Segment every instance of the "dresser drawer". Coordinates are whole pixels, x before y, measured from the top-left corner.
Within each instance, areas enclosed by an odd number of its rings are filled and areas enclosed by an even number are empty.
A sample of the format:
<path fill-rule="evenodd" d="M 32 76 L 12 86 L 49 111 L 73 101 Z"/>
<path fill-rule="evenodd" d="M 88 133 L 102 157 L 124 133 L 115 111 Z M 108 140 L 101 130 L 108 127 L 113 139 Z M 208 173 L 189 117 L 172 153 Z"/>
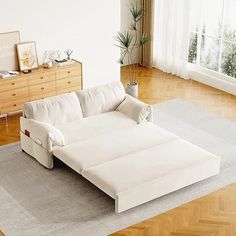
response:
<path fill-rule="evenodd" d="M 57 90 L 65 89 L 70 88 L 81 86 L 81 77 L 79 76 L 77 77 L 71 77 L 59 80 L 57 80 Z"/>
<path fill-rule="evenodd" d="M 5 114 L 11 112 L 23 110 L 22 109 L 23 104 L 29 101 L 29 99 L 28 98 L 24 98 L 19 100 L 13 101 L 12 101 L 4 103 L 0 103 L 1 109 L 1 114 Z"/>
<path fill-rule="evenodd" d="M 39 84 L 47 82 L 50 82 L 55 80 L 55 72 L 45 72 L 43 73 L 36 73 L 29 76 L 29 84 L 30 86 L 33 85 Z"/>
<path fill-rule="evenodd" d="M 58 69 L 58 71 L 56 73 L 56 77 L 57 79 L 61 79 L 71 77 L 80 76 L 81 78 L 82 74 L 81 67 L 79 66 L 75 67 L 69 68 Z"/>
<path fill-rule="evenodd" d="M 82 89 L 81 86 L 73 86 L 75 87 L 70 87 L 62 89 L 64 88 L 62 88 L 57 90 L 57 94 L 59 94 L 57 95 L 67 93 L 74 92 L 78 91 Z"/>
<path fill-rule="evenodd" d="M 36 85 L 30 86 L 30 99 L 33 100 L 34 100 L 36 96 L 37 97 L 45 96 L 47 94 L 54 94 L 52 93 L 56 94 L 56 92 L 55 81 L 51 81 L 53 82 L 49 82 Z"/>
<path fill-rule="evenodd" d="M 28 78 L 27 76 L 23 77 L 22 76 L 18 78 L 4 79 L 0 79 L 0 92 L 1 92 L 14 89 L 24 87 L 28 87 Z"/>
<path fill-rule="evenodd" d="M 46 93 L 38 95 L 33 96 L 31 97 L 31 101 L 33 101 L 47 98 L 48 97 L 56 96 L 57 95 L 55 91 L 54 92 Z"/>
<path fill-rule="evenodd" d="M 28 87 L 26 87 L 22 88 L 14 89 L 3 92 L 0 93 L 0 101 L 4 103 L 7 102 L 13 101 L 17 101 L 17 100 L 25 98 L 29 99 L 29 92 Z"/>

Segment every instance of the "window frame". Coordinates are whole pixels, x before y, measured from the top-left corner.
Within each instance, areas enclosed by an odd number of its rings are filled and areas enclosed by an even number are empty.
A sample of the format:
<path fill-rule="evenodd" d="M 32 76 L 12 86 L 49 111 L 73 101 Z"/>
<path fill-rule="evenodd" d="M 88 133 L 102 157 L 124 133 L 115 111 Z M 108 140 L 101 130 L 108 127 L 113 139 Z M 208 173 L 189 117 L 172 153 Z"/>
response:
<path fill-rule="evenodd" d="M 201 22 L 200 26 L 198 29 L 198 31 L 194 30 L 190 30 L 190 34 L 189 35 L 193 34 L 193 35 L 197 34 L 197 53 L 196 62 L 194 63 L 188 62 L 189 66 L 189 68 L 191 68 L 196 71 L 197 70 L 200 72 L 222 79 L 227 80 L 227 81 L 236 83 L 236 78 L 223 73 L 221 67 L 222 63 L 223 47 L 224 43 L 236 44 L 236 41 L 235 41 L 224 39 L 225 26 L 226 2 L 227 0 L 222 0 L 221 21 L 221 28 L 220 37 L 215 37 L 217 36 L 205 33 L 202 33 L 203 26 L 203 22 Z M 220 43 L 219 48 L 219 61 L 218 70 L 216 71 L 208 68 L 201 65 L 201 54 L 202 36 L 203 36 L 217 40 L 219 40 Z M 202 8 L 202 2 L 200 7 Z M 190 35 L 189 38 L 190 40 Z"/>

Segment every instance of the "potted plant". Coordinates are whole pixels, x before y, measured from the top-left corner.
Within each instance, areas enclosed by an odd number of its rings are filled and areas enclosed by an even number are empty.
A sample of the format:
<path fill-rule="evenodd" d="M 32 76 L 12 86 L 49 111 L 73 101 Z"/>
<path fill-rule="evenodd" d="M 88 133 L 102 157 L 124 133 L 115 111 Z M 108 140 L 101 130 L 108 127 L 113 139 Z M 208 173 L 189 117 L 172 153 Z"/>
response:
<path fill-rule="evenodd" d="M 130 11 L 132 18 L 132 22 L 129 28 L 123 32 L 118 32 L 115 37 L 115 39 L 118 44 L 115 45 L 120 48 L 121 48 L 121 58 L 119 59 L 119 63 L 121 64 L 125 64 L 125 60 L 129 66 L 129 83 L 127 84 L 126 91 L 128 94 L 134 97 L 138 97 L 138 84 L 136 80 L 136 68 L 141 63 L 134 63 L 134 51 L 138 49 L 138 54 L 140 57 L 140 50 L 142 50 L 144 45 L 150 41 L 150 36 L 149 36 L 145 33 L 141 32 L 138 28 L 139 28 L 139 22 L 143 19 L 144 15 L 144 11 L 143 7 L 140 7 L 137 2 L 135 3 L 130 3 Z M 138 58 L 138 62 L 140 62 L 140 58 Z"/>

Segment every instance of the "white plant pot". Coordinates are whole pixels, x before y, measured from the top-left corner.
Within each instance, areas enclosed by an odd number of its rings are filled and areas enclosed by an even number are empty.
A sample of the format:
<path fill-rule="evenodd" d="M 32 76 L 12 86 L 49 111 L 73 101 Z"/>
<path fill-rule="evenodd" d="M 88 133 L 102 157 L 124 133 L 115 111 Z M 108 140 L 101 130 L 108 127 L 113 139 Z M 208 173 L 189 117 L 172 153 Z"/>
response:
<path fill-rule="evenodd" d="M 135 97 L 136 99 L 138 96 L 138 83 L 130 84 L 131 83 L 127 84 L 126 90 L 127 91 L 125 92 L 131 96 Z"/>

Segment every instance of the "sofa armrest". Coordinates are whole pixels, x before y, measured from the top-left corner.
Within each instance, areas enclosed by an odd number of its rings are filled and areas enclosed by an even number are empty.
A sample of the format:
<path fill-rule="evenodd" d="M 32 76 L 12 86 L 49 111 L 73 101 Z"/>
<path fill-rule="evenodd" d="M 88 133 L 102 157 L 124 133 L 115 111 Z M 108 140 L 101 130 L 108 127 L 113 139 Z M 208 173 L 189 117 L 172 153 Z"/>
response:
<path fill-rule="evenodd" d="M 65 144 L 65 140 L 63 135 L 60 130 L 59 130 L 55 127 L 49 124 L 35 120 L 22 117 L 20 119 L 20 129 L 22 133 L 23 133 L 30 138 L 36 143 L 41 146 L 49 152 L 51 152 L 54 145 L 60 146 L 64 146 Z"/>
<path fill-rule="evenodd" d="M 128 116 L 134 120 L 138 123 L 140 123 L 144 121 L 148 121 L 152 122 L 153 118 L 153 111 L 152 106 L 145 103 L 127 94 L 125 100 L 118 106 L 116 110 Z"/>

